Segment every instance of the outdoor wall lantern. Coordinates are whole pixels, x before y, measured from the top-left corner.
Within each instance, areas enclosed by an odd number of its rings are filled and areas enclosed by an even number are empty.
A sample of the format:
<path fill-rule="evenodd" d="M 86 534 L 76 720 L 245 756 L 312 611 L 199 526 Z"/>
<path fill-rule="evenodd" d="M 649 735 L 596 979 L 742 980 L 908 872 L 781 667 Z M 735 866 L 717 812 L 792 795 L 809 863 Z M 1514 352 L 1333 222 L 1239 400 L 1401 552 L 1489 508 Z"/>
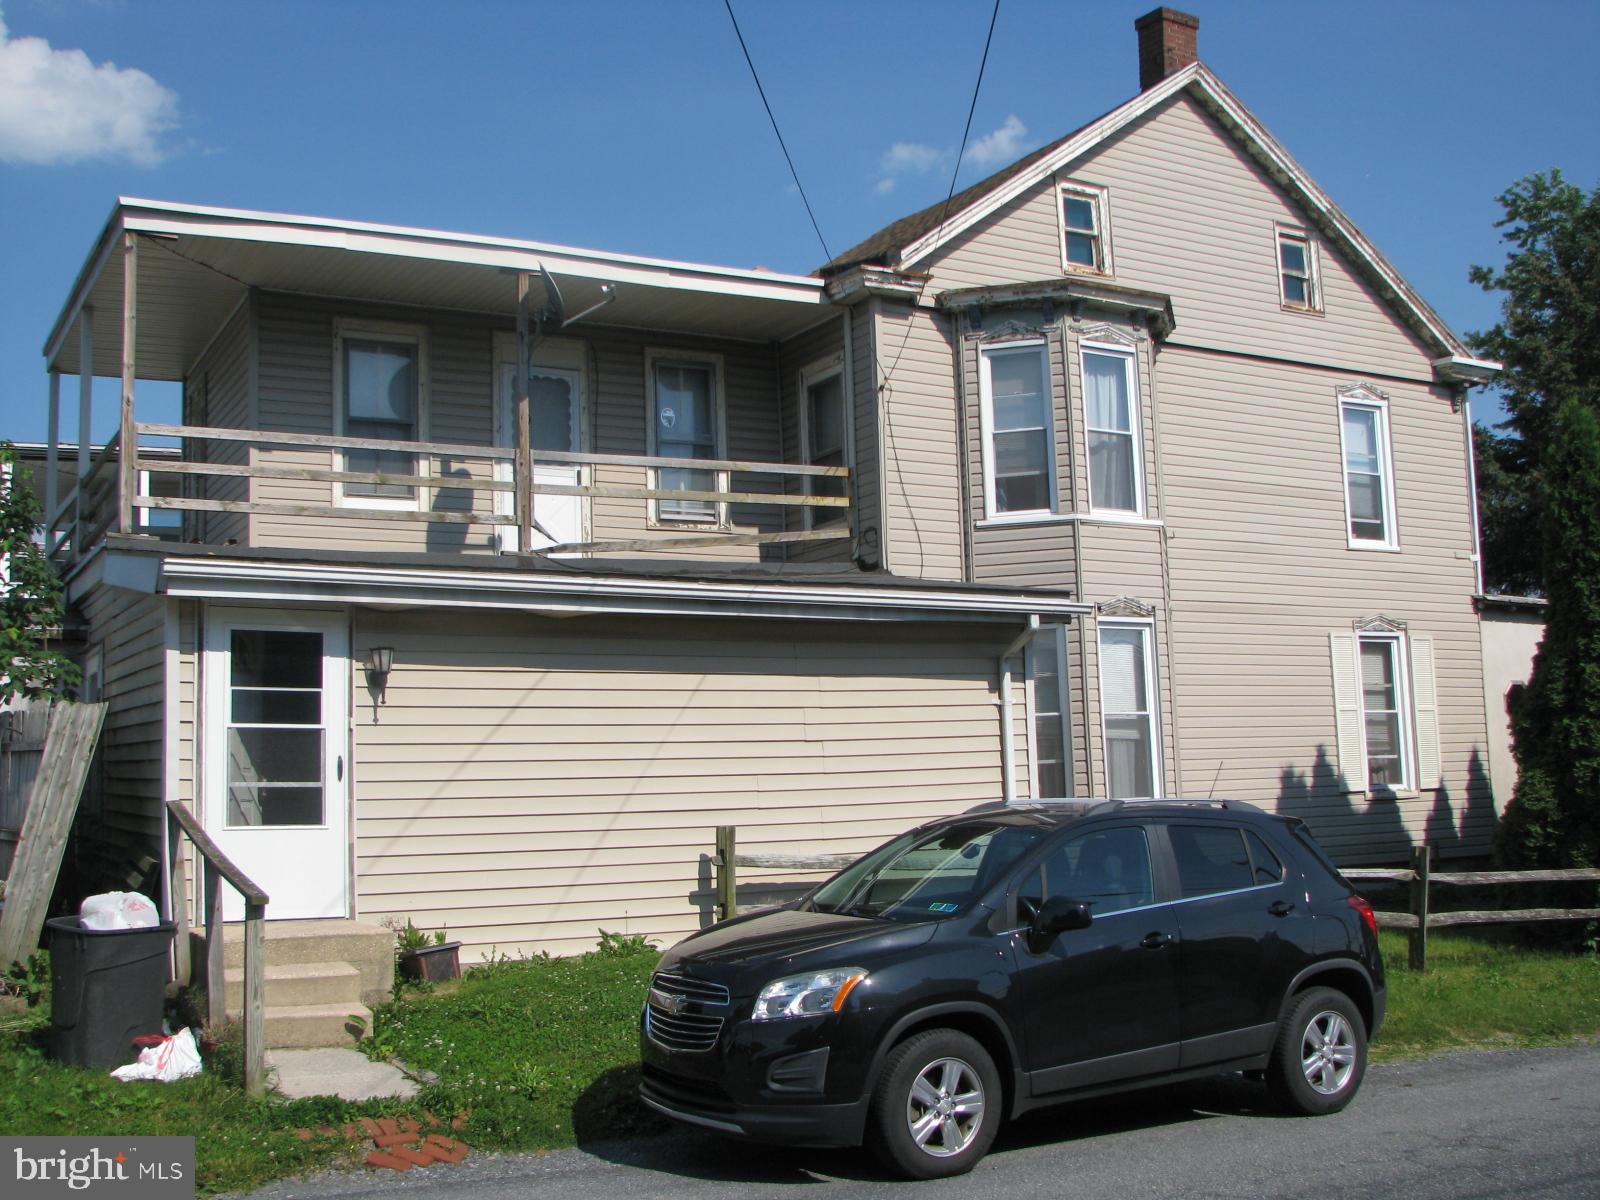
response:
<path fill-rule="evenodd" d="M 394 651 L 392 647 L 382 646 L 368 648 L 365 663 L 369 689 L 376 693 L 375 698 L 377 703 L 386 704 L 386 687 L 393 664 Z"/>

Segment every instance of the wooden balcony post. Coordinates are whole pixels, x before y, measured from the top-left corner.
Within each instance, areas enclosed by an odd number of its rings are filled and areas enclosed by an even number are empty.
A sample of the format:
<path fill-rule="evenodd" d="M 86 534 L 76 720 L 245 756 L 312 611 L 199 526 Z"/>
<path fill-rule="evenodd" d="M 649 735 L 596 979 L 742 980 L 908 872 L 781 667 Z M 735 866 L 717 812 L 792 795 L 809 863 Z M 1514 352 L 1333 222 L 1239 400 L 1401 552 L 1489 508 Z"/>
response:
<path fill-rule="evenodd" d="M 79 409 L 77 427 L 77 466 L 75 481 L 71 539 L 73 558 L 79 557 L 83 554 L 82 537 L 89 515 L 83 511 L 84 484 L 91 466 L 92 428 L 92 396 L 94 361 L 93 309 L 85 305 L 79 316 Z"/>
<path fill-rule="evenodd" d="M 48 371 L 48 403 L 44 521 L 46 526 L 45 533 L 45 547 L 47 554 L 53 546 L 55 517 L 59 502 L 58 487 L 60 404 L 60 374 L 54 367 Z"/>
<path fill-rule="evenodd" d="M 527 271 L 518 272 L 517 334 L 518 340 L 518 364 L 514 387 L 516 436 L 516 456 L 513 467 L 517 524 L 517 551 L 525 554 L 532 546 L 533 520 L 532 474 L 529 395 L 528 386 L 531 357 L 528 304 L 530 276 Z"/>
<path fill-rule="evenodd" d="M 134 427 L 134 401 L 136 366 L 137 276 L 137 237 L 131 232 L 123 232 L 123 298 L 120 429 L 119 433 L 117 490 L 118 511 L 116 527 L 121 534 L 134 532 L 134 497 L 137 491 L 138 475 L 136 464 L 137 439 Z"/>

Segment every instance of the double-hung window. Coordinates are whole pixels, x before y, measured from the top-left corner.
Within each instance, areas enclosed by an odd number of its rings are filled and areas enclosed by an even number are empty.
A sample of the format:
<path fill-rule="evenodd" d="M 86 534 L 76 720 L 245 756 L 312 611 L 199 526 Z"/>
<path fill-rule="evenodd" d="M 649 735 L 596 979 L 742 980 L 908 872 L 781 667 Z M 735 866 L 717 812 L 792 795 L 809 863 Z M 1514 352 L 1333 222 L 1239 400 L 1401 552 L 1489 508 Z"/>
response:
<path fill-rule="evenodd" d="M 1038 799 L 1061 798 L 1071 795 L 1071 746 L 1068 730 L 1068 710 L 1064 660 L 1064 631 L 1058 626 L 1044 628 L 1027 646 L 1026 666 L 1032 724 L 1030 744 L 1034 778 L 1033 796 Z"/>
<path fill-rule="evenodd" d="M 1064 268 L 1069 271 L 1111 274 L 1110 240 L 1107 231 L 1107 205 L 1105 189 L 1089 185 L 1073 183 L 1062 185 L 1059 191 L 1061 219 L 1061 244 Z"/>
<path fill-rule="evenodd" d="M 1380 397 L 1363 389 L 1340 398 L 1341 432 L 1349 545 L 1353 548 L 1391 549 L 1397 546 L 1393 475 L 1389 449 L 1390 443 L 1387 403 Z"/>
<path fill-rule="evenodd" d="M 421 332 L 351 326 L 340 330 L 337 337 L 337 378 L 342 436 L 376 441 L 422 441 L 423 385 L 424 366 Z M 369 448 L 351 448 L 344 450 L 345 471 L 400 476 L 417 475 L 417 456 L 411 452 Z M 408 485 L 374 481 L 344 482 L 341 489 L 346 502 L 367 507 L 411 508 L 417 504 L 417 488 Z"/>
<path fill-rule="evenodd" d="M 654 456 L 690 461 L 719 459 L 722 437 L 722 414 L 718 364 L 715 360 L 651 356 L 650 365 L 651 413 L 651 452 Z M 676 523 L 725 524 L 727 504 L 706 498 L 656 499 L 654 512 L 658 521 Z M 656 468 L 656 488 L 669 491 L 718 492 L 722 471 L 686 466 Z"/>
<path fill-rule="evenodd" d="M 834 359 L 808 367 L 800 377 L 802 438 L 805 463 L 815 466 L 842 467 L 847 465 L 846 416 L 842 362 Z M 819 528 L 841 524 L 847 519 L 847 509 L 839 506 L 809 507 L 805 510 L 809 527 Z M 813 496 L 843 497 L 847 495 L 845 477 L 808 477 L 808 493 Z"/>
<path fill-rule="evenodd" d="M 1281 303 L 1288 308 L 1309 311 L 1320 311 L 1321 307 L 1314 246 L 1306 232 L 1280 226 L 1276 232 L 1276 242 Z"/>
<path fill-rule="evenodd" d="M 1139 440 L 1139 406 L 1135 389 L 1132 354 L 1118 350 L 1085 346 L 1081 354 L 1087 434 L 1091 509 L 1096 511 L 1138 514 L 1142 506 Z"/>
<path fill-rule="evenodd" d="M 1410 734 L 1402 642 L 1398 635 L 1364 635 L 1359 638 L 1360 693 L 1368 791 L 1397 791 L 1412 787 L 1409 760 Z"/>
<path fill-rule="evenodd" d="M 981 354 L 980 386 L 985 444 L 986 511 L 990 516 L 1049 513 L 1056 510 L 1053 422 L 1047 350 L 1042 342 L 1010 343 L 984 348 Z"/>
<path fill-rule="evenodd" d="M 1141 623 L 1116 623 L 1101 621 L 1099 629 L 1100 674 L 1107 793 L 1110 798 L 1137 798 L 1156 796 L 1161 776 L 1151 626 Z"/>

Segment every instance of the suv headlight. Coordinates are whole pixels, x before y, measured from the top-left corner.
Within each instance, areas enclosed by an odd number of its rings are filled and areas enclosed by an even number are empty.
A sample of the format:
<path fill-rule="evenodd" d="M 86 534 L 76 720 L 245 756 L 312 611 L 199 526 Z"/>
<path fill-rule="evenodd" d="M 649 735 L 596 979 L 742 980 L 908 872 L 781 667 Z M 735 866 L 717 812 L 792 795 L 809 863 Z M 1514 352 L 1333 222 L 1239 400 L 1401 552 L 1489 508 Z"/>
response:
<path fill-rule="evenodd" d="M 789 976 L 774 981 L 762 988 L 755 1002 L 752 1019 L 759 1021 L 821 1015 L 839 1011 L 851 991 L 867 978 L 868 972 L 858 967 L 844 967 Z"/>

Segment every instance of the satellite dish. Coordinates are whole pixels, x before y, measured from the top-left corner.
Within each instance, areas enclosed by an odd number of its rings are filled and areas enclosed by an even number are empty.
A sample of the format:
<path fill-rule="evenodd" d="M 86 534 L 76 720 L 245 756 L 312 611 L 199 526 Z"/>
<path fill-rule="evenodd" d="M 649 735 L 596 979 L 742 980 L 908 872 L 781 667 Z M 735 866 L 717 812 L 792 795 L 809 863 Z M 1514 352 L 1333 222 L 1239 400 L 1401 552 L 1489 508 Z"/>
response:
<path fill-rule="evenodd" d="M 566 322 L 566 311 L 562 296 L 555 279 L 542 263 L 538 266 L 545 293 L 545 307 L 535 314 L 535 318 L 541 326 L 548 326 L 554 330 L 560 330 Z"/>

